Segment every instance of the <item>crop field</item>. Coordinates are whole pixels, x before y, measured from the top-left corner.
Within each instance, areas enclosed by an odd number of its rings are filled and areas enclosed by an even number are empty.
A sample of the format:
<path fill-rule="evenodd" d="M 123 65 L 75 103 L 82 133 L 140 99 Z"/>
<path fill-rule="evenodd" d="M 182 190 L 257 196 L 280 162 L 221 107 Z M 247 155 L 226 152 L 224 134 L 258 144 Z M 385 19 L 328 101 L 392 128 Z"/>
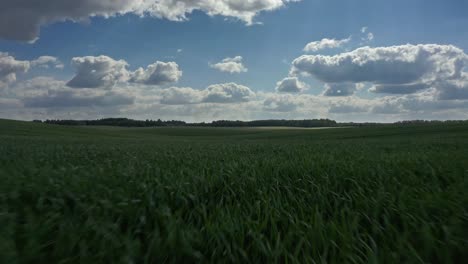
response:
<path fill-rule="evenodd" d="M 71 127 L 0 120 L 0 263 L 191 263 L 195 262 L 276 263 L 461 263 L 468 258 L 468 126 L 456 124 L 446 125 L 417 125 L 319 129 L 193 128 L 141 128 Z"/>

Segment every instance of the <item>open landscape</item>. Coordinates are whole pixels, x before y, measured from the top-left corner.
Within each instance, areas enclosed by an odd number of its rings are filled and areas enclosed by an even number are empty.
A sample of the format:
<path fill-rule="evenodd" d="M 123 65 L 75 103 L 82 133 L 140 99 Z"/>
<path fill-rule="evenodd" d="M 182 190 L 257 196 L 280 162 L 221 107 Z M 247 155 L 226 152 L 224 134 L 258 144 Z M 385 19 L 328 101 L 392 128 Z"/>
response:
<path fill-rule="evenodd" d="M 389 263 L 449 264 L 468 263 L 468 26 L 468 0 L 52 0 L 0 0 L 0 264 L 56 264 L 265 263 L 346 264 Z"/>
<path fill-rule="evenodd" d="M 468 124 L 431 124 L 338 128 L 316 130 L 282 129 L 178 127 L 140 128 L 63 126 L 0 119 L 0 263 L 190 263 L 194 262 L 371 263 L 460 263 L 467 259 L 468 206 Z"/>

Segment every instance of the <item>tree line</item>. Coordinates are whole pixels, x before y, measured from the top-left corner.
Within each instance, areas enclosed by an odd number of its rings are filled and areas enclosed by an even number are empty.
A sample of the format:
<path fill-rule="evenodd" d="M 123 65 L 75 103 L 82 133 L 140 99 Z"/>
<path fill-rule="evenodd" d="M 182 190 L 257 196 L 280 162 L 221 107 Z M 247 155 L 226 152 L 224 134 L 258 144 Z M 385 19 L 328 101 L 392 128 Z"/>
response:
<path fill-rule="evenodd" d="M 39 120 L 35 120 L 32 122 L 37 122 L 57 125 L 80 126 L 108 126 L 131 127 L 165 127 L 182 126 L 205 127 L 307 127 L 329 127 L 366 126 L 399 125 L 428 124 L 457 124 L 468 123 L 468 120 L 449 120 L 445 121 L 433 120 L 414 120 L 400 121 L 393 123 L 361 122 L 362 123 L 348 122 L 338 122 L 328 119 L 315 119 L 293 120 L 276 119 L 247 121 L 220 120 L 209 122 L 192 123 L 176 120 L 172 120 L 162 121 L 161 119 L 155 120 L 137 120 L 126 118 L 102 118 L 104 119 L 90 120 L 47 120 L 43 121 Z"/>
<path fill-rule="evenodd" d="M 328 119 L 317 119 L 295 120 L 266 120 L 244 121 L 219 120 L 211 122 L 191 123 L 176 120 L 162 121 L 161 119 L 155 120 L 136 120 L 125 118 L 103 118 L 105 119 L 91 120 L 47 120 L 43 121 L 39 120 L 34 120 L 34 122 L 41 122 L 49 124 L 77 126 L 109 126 L 132 127 L 153 127 L 176 126 L 188 126 L 211 127 L 273 127 L 277 126 L 282 127 L 333 127 L 339 125 L 336 121 Z"/>

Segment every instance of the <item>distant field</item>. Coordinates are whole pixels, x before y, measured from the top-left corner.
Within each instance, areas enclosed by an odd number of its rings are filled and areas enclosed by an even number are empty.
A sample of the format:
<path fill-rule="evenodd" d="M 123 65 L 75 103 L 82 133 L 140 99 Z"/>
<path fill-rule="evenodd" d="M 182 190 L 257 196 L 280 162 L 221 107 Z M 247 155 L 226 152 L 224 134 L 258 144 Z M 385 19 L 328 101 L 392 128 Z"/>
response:
<path fill-rule="evenodd" d="M 310 130 L 327 129 L 336 129 L 341 127 L 276 127 L 272 126 L 274 127 L 252 127 L 252 129 L 256 129 L 271 130 Z M 346 127 L 349 128 L 351 127 Z"/>
<path fill-rule="evenodd" d="M 468 259 L 468 125 L 418 125 L 309 130 L 305 129 L 207 128 L 142 128 L 70 127 L 0 120 L 0 263 L 182 263 L 205 262 L 269 263 L 462 263 Z"/>

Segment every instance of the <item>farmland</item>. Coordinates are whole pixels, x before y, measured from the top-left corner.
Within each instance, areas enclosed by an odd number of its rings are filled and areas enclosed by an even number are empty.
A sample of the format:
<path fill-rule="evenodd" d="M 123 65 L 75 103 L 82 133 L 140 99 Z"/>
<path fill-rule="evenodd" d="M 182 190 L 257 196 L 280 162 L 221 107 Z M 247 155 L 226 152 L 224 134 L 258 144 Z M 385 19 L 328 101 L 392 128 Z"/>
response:
<path fill-rule="evenodd" d="M 438 124 L 323 129 L 189 128 L 180 127 L 146 128 L 73 127 L 0 120 L 0 263 L 178 263 L 182 262 L 383 263 L 456 263 L 468 258 L 468 124 Z"/>

